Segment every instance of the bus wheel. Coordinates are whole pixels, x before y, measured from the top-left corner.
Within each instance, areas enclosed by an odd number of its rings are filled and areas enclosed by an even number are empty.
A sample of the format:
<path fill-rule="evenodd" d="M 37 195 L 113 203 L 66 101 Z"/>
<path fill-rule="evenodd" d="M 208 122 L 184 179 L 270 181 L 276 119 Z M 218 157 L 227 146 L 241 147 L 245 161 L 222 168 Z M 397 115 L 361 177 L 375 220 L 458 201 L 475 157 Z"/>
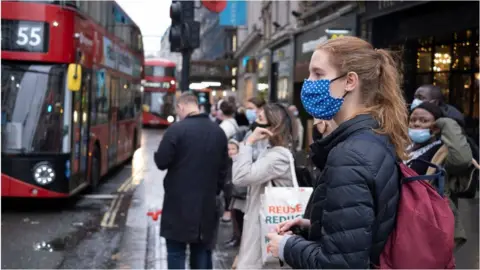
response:
<path fill-rule="evenodd" d="M 92 161 L 90 181 L 90 186 L 93 191 L 97 188 L 100 181 L 100 152 L 97 146 L 95 146 L 94 151 L 92 155 Z"/>

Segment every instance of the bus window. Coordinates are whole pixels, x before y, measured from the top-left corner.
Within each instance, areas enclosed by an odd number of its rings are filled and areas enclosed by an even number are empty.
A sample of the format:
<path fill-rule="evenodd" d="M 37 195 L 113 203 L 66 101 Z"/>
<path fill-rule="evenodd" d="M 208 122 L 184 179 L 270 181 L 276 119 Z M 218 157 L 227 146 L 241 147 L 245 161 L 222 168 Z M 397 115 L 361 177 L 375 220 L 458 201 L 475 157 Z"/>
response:
<path fill-rule="evenodd" d="M 59 66 L 43 65 L 14 65 L 6 62 L 2 62 L 1 70 L 2 112 L 4 119 L 6 128 L 1 130 L 2 152 L 16 153 L 20 152 L 27 153 L 37 152 L 44 153 L 58 153 L 62 152 L 64 96 L 65 84 L 64 78 L 65 74 L 65 69 Z"/>
<path fill-rule="evenodd" d="M 170 67 L 152 66 L 145 66 L 145 76 L 158 76 L 175 77 L 175 67 Z"/>

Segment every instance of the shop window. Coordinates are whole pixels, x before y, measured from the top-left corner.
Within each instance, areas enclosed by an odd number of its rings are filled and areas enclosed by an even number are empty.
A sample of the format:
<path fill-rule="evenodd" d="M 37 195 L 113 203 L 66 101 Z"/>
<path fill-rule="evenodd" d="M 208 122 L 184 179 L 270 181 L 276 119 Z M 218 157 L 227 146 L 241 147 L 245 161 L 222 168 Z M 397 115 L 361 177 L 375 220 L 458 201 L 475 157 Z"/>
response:
<path fill-rule="evenodd" d="M 280 101 L 287 101 L 288 95 L 288 78 L 280 78 L 277 82 L 277 99 Z"/>
<path fill-rule="evenodd" d="M 236 52 L 237 48 L 237 37 L 235 33 L 232 38 L 232 52 Z"/>
<path fill-rule="evenodd" d="M 480 75 L 479 73 L 475 73 L 474 87 L 474 91 L 472 93 L 473 106 L 472 110 L 472 114 L 473 118 L 478 119 L 479 117 L 479 102 L 480 104 L 479 95 L 479 89 Z"/>
<path fill-rule="evenodd" d="M 469 70 L 471 67 L 471 50 L 470 43 L 468 42 L 463 42 L 461 43 L 455 43 L 453 46 L 453 58 L 452 69 L 455 70 Z"/>
<path fill-rule="evenodd" d="M 101 10 L 100 5 L 101 7 L 101 1 L 90 1 L 89 9 L 89 13 L 88 14 L 98 23 L 102 22 L 101 21 Z"/>
<path fill-rule="evenodd" d="M 438 72 L 442 72 L 449 71 L 451 62 L 450 47 L 449 45 L 441 45 L 435 47 L 434 62 L 434 64 L 433 71 Z"/>
<path fill-rule="evenodd" d="M 430 72 L 431 70 L 432 55 L 431 54 L 431 48 L 424 47 L 420 47 L 417 51 L 417 72 L 421 73 L 422 72 Z"/>
<path fill-rule="evenodd" d="M 474 68 L 477 69 L 479 68 L 479 44 L 480 43 L 476 42 L 475 47 L 475 64 Z"/>
<path fill-rule="evenodd" d="M 418 74 L 416 80 L 416 85 L 419 86 L 430 84 L 432 84 L 432 78 L 430 74 Z"/>
<path fill-rule="evenodd" d="M 433 84 L 441 88 L 443 94 L 446 102 L 449 103 L 449 73 L 435 73 L 434 76 L 433 80 Z"/>
<path fill-rule="evenodd" d="M 430 37 L 419 39 L 417 44 L 416 74 L 415 79 L 417 87 L 424 84 L 434 84 L 441 88 L 446 101 L 459 109 L 464 113 L 466 117 L 471 116 L 478 119 L 479 109 L 478 70 L 479 66 L 478 29 L 471 29 L 449 34 L 438 36 L 434 38 Z"/>
<path fill-rule="evenodd" d="M 473 32 L 471 31 L 473 30 L 464 30 L 466 31 L 461 31 L 455 32 L 453 36 L 454 36 L 454 41 L 457 42 L 463 42 L 471 40 Z"/>
<path fill-rule="evenodd" d="M 143 51 L 143 44 L 142 35 L 140 34 L 138 34 L 137 39 L 138 49 L 139 51 Z"/>
<path fill-rule="evenodd" d="M 472 99 L 472 93 L 471 89 L 472 85 L 471 80 L 471 74 L 453 74 L 452 77 L 452 90 L 453 98 L 451 103 L 466 115 L 470 115 L 471 112 L 470 103 Z"/>
<path fill-rule="evenodd" d="M 88 15 L 89 15 L 89 7 L 90 1 L 79 1 L 78 6 L 79 4 L 78 8 L 83 12 Z"/>
<path fill-rule="evenodd" d="M 100 6 L 101 12 L 100 10 L 101 18 L 101 22 L 100 22 L 103 27 L 106 27 L 107 25 L 107 18 L 108 2 L 104 1 L 100 1 Z"/>

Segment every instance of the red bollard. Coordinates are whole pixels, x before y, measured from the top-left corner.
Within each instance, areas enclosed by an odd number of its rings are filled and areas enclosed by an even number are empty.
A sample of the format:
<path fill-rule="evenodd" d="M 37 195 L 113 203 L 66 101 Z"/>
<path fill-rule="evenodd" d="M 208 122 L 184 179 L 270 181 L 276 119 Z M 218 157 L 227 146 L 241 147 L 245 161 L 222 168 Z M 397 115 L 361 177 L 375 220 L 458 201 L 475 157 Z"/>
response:
<path fill-rule="evenodd" d="M 151 211 L 147 212 L 147 216 L 148 216 L 152 217 L 153 221 L 157 221 L 159 216 L 162 214 L 162 210 L 156 210 L 158 211 L 153 211 L 155 212 Z"/>

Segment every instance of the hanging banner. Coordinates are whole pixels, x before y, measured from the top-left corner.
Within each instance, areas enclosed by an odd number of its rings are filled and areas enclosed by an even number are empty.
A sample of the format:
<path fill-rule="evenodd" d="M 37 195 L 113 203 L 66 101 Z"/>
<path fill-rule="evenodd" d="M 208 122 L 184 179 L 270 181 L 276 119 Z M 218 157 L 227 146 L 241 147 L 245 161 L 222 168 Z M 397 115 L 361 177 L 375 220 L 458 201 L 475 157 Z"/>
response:
<path fill-rule="evenodd" d="M 228 0 L 225 9 L 219 14 L 220 20 L 220 26 L 246 26 L 247 8 L 247 1 L 240 1 Z"/>

